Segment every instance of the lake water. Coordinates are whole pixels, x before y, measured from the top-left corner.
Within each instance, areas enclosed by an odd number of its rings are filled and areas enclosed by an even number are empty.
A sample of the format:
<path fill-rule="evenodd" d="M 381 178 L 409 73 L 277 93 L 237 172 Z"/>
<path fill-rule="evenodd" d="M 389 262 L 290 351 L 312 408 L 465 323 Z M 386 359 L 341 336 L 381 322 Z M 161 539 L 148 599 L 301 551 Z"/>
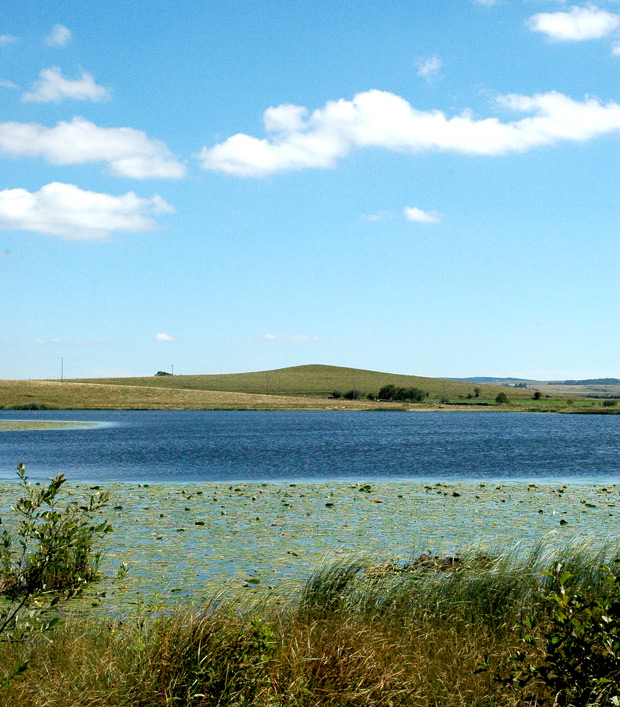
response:
<path fill-rule="evenodd" d="M 17 462 L 24 462 L 31 478 L 43 478 L 62 472 L 72 480 L 92 482 L 199 482 L 240 481 L 404 480 L 559 480 L 579 483 L 620 480 L 620 416 L 453 412 L 217 411 L 0 411 L 0 419 L 50 419 L 101 423 L 94 427 L 60 430 L 0 432 L 0 478 L 12 479 Z"/>

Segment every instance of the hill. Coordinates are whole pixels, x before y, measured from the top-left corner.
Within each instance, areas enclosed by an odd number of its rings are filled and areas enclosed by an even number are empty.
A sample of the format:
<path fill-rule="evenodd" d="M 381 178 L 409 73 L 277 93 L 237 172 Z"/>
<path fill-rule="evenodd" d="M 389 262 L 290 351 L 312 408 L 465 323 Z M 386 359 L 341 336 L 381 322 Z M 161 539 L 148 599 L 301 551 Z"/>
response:
<path fill-rule="evenodd" d="M 579 398 L 578 402 L 571 399 L 573 392 L 568 385 L 561 391 L 544 391 L 539 400 L 533 400 L 533 390 L 455 380 L 405 375 L 326 365 L 303 365 L 287 368 L 234 374 L 170 375 L 160 371 L 149 377 L 82 379 L 59 381 L 0 381 L 0 408 L 13 409 L 168 409 L 173 410 L 246 409 L 250 410 L 339 409 L 361 410 L 396 409 L 474 409 L 483 410 L 557 412 L 620 412 L 614 401 Z M 343 394 L 355 388 L 363 395 L 370 393 L 376 395 L 383 386 L 392 384 L 396 387 L 421 389 L 425 395 L 422 403 L 380 402 L 365 399 L 353 400 L 335 399 L 331 396 L 335 390 Z M 509 404 L 494 405 L 498 392 L 508 394 Z"/>
<path fill-rule="evenodd" d="M 364 393 L 377 393 L 382 386 L 390 384 L 400 387 L 415 387 L 429 393 L 429 398 L 438 400 L 444 396 L 451 400 L 466 399 L 475 395 L 475 387 L 480 388 L 480 398 L 493 398 L 506 388 L 495 385 L 476 385 L 461 381 L 389 373 L 344 367 L 314 364 L 262 371 L 231 374 L 179 375 L 154 375 L 150 377 L 124 378 L 113 378 L 75 381 L 111 385 L 136 386 L 154 388 L 214 391 L 270 395 L 328 397 L 335 391 L 345 392 L 354 389 Z M 510 396 L 516 398 L 529 398 L 532 394 L 526 390 L 510 390 Z"/>

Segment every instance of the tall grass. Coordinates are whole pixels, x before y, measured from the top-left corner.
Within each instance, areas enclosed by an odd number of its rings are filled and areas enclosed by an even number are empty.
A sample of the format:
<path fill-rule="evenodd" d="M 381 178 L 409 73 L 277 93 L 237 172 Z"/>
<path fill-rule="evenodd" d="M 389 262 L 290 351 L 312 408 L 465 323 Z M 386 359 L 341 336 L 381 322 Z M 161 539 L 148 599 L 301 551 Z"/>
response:
<path fill-rule="evenodd" d="M 601 564 L 613 561 L 617 545 L 612 541 L 600 548 L 584 538 L 557 549 L 544 542 L 529 552 L 516 545 L 501 553 L 470 552 L 454 560 L 414 559 L 407 564 L 360 559 L 346 564 L 326 564 L 310 576 L 299 597 L 287 604 L 270 600 L 180 607 L 170 613 L 109 624 L 74 618 L 55 633 L 30 645 L 0 645 L 1 663 L 17 651 L 30 660 L 30 669 L 0 697 L 0 705 L 47 706 L 99 705 L 148 707 L 166 705 L 211 705 L 395 707 L 409 705 L 510 707 L 520 705 L 554 705 L 555 695 L 535 682 L 524 691 L 495 680 L 493 666 L 508 663 L 520 650 L 535 656 L 536 648 L 522 641 L 524 620 L 532 616 L 542 628 L 550 611 L 548 578 L 540 573 L 559 560 L 572 574 L 573 589 L 605 592 Z M 491 670 L 478 671 L 480 664 L 491 666 Z"/>

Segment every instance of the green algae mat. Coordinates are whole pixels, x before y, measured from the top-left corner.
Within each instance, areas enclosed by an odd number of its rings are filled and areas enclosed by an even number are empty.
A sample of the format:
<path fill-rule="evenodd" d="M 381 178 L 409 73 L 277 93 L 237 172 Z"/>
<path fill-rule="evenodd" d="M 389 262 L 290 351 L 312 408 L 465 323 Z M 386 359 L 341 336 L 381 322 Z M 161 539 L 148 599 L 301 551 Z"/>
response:
<path fill-rule="evenodd" d="M 340 481 L 320 483 L 279 483 L 111 484 L 100 485 L 111 492 L 111 502 L 107 512 L 115 531 L 106 537 L 102 580 L 89 588 L 88 605 L 112 612 L 132 612 L 137 605 L 162 606 L 182 596 L 196 600 L 243 595 L 250 597 L 270 592 L 289 597 L 301 588 L 306 577 L 326 559 L 339 560 L 365 555 L 406 561 L 424 550 L 439 554 L 453 553 L 472 545 L 494 551 L 521 541 L 528 548 L 546 536 L 553 543 L 563 544 L 578 535 L 595 536 L 601 540 L 620 534 L 620 485 L 595 484 L 458 482 L 452 483 L 391 482 L 354 484 Z M 0 503 L 4 519 L 18 489 L 15 483 L 0 483 Z M 72 499 L 99 487 L 71 484 L 69 489 Z M 116 573 L 123 562 L 128 564 L 128 572 L 119 580 Z"/>

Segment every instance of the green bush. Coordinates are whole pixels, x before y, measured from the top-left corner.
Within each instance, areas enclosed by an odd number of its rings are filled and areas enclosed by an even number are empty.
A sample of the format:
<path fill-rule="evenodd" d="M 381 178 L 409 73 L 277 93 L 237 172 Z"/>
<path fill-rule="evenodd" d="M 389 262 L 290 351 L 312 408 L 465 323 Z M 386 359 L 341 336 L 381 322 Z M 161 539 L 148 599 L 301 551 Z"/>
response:
<path fill-rule="evenodd" d="M 60 473 L 46 485 L 32 485 L 26 476 L 24 464 L 20 463 L 17 470 L 22 495 L 11 509 L 16 516 L 10 524 L 11 530 L 4 530 L 0 538 L 0 641 L 22 641 L 53 627 L 59 619 L 54 610 L 59 601 L 77 596 L 86 584 L 96 578 L 100 555 L 95 549 L 95 541 L 111 530 L 110 524 L 97 518 L 98 513 L 108 502 L 108 492 L 91 493 L 82 504 L 71 503 L 60 508 L 57 497 L 66 480 Z M 28 662 L 19 662 L 0 678 L 0 689 L 6 688 L 12 680 L 27 670 Z"/>
<path fill-rule="evenodd" d="M 501 404 L 505 404 L 509 402 L 509 399 L 506 393 L 502 392 L 498 393 L 498 394 L 495 399 L 496 404 L 501 405 Z"/>
<path fill-rule="evenodd" d="M 377 397 L 383 401 L 419 402 L 425 399 L 425 392 L 417 388 L 413 387 L 408 388 L 402 387 L 397 387 L 391 384 L 389 384 L 380 389 Z"/>
<path fill-rule="evenodd" d="M 7 598 L 0 610 L 0 634 L 13 630 L 21 632 L 24 627 L 20 623 L 21 613 L 33 604 L 38 609 L 78 593 L 85 584 L 96 578 L 100 556 L 95 547 L 96 541 L 112 529 L 109 523 L 98 518 L 98 513 L 108 502 L 108 492 L 91 493 L 83 503 L 69 503 L 63 507 L 58 506 L 58 493 L 67 480 L 60 473 L 46 485 L 33 485 L 26 476 L 25 467 L 20 463 L 17 470 L 22 495 L 11 510 L 16 514 L 10 530 L 4 530 L 0 539 L 0 594 Z"/>
<path fill-rule="evenodd" d="M 536 638 L 533 633 L 526 635 L 525 642 L 538 648 L 541 656 L 534 664 L 523 660 L 523 665 L 510 677 L 522 686 L 533 680 L 541 681 L 555 696 L 553 704 L 574 707 L 610 707 L 620 705 L 620 576 L 607 567 L 603 568 L 606 576 L 597 588 L 570 590 L 570 582 L 574 577 L 557 562 L 551 572 L 543 572 L 553 580 L 553 590 L 549 593 L 552 609 L 548 625 Z M 529 622 L 528 629 L 536 628 Z"/>

